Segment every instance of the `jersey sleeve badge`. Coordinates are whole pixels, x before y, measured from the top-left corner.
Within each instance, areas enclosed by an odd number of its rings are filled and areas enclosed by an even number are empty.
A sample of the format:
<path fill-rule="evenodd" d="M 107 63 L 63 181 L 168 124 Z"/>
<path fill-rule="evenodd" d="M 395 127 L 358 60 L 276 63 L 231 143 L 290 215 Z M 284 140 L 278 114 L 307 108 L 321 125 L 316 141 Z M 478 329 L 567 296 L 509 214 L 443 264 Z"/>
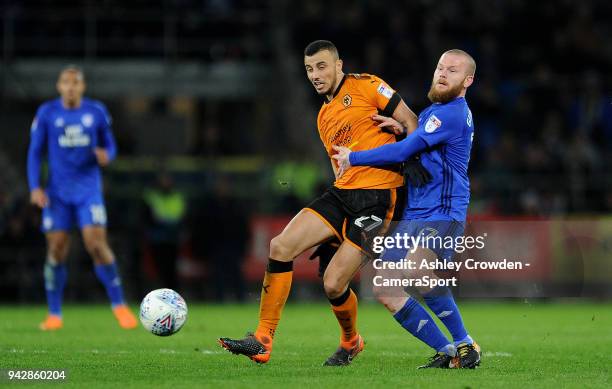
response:
<path fill-rule="evenodd" d="M 382 83 L 380 83 L 377 89 L 377 92 L 389 99 L 391 98 L 393 94 L 393 90 L 388 87 Z"/>
<path fill-rule="evenodd" d="M 431 133 L 433 132 L 442 125 L 442 121 L 434 115 L 430 116 L 425 126 L 425 132 L 427 133 Z"/>

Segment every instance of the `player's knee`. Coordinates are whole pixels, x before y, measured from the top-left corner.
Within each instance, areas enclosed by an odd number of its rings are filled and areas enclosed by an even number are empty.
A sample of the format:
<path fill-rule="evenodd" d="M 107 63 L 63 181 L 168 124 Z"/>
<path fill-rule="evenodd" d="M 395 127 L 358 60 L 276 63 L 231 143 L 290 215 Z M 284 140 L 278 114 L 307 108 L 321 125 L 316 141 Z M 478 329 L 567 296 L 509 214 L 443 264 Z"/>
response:
<path fill-rule="evenodd" d="M 336 298 L 340 296 L 346 291 L 347 283 L 343 281 L 338 277 L 333 275 L 326 272 L 324 276 L 324 281 L 323 279 L 325 293 L 328 298 Z"/>
<path fill-rule="evenodd" d="M 375 298 L 380 302 L 384 304 L 383 300 L 385 295 L 386 295 L 385 292 L 386 288 L 374 284 L 374 285 L 372 288 L 372 292 Z"/>
<path fill-rule="evenodd" d="M 62 263 L 66 260 L 67 254 L 67 250 L 61 249 L 56 247 L 50 246 L 47 252 L 47 261 L 51 263 Z"/>
<path fill-rule="evenodd" d="M 390 294 L 389 288 L 375 285 L 372 290 L 375 298 L 388 309 L 391 310 L 392 306 L 392 297 Z"/>
<path fill-rule="evenodd" d="M 67 256 L 68 250 L 68 240 L 56 239 L 58 240 L 53 240 L 49 242 L 47 252 L 48 261 L 53 262 L 60 263 L 65 261 Z"/>
<path fill-rule="evenodd" d="M 106 244 L 105 239 L 95 238 L 89 238 L 84 240 L 84 244 L 87 251 L 92 257 L 94 260 L 98 261 L 103 259 L 103 254 L 106 248 Z"/>
<path fill-rule="evenodd" d="M 291 260 L 295 257 L 294 248 L 286 242 L 282 235 L 278 235 L 271 240 L 270 245 L 270 258 L 281 261 L 284 260 Z"/>

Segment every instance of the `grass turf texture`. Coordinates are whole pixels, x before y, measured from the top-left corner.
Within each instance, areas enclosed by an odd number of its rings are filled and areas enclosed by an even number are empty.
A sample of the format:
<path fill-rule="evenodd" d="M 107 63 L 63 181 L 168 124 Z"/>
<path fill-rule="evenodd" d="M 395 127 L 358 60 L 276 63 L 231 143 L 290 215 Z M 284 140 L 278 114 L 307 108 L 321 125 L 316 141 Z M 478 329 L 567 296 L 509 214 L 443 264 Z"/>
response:
<path fill-rule="evenodd" d="M 256 325 L 257 305 L 191 305 L 187 324 L 178 334 L 165 338 L 153 336 L 141 328 L 130 331 L 120 330 L 107 306 L 67 306 L 64 312 L 64 330 L 52 333 L 41 333 L 37 328 L 45 313 L 45 307 L 0 307 L 0 369 L 69 369 L 66 387 L 187 387 L 275 387 L 279 386 L 342 387 L 438 387 L 451 388 L 512 387 L 547 388 L 566 387 L 612 387 L 612 304 L 574 303 L 570 304 L 484 303 L 460 303 L 469 331 L 482 346 L 484 352 L 482 366 L 475 370 L 416 370 L 433 352 L 404 331 L 380 305 L 361 304 L 359 314 L 359 327 L 366 341 L 366 348 L 349 367 L 338 368 L 322 367 L 322 363 L 338 346 L 339 328 L 328 306 L 323 304 L 288 304 L 277 332 L 272 360 L 266 365 L 260 366 L 241 356 L 235 356 L 221 349 L 215 342 L 219 336 L 239 337 Z"/>

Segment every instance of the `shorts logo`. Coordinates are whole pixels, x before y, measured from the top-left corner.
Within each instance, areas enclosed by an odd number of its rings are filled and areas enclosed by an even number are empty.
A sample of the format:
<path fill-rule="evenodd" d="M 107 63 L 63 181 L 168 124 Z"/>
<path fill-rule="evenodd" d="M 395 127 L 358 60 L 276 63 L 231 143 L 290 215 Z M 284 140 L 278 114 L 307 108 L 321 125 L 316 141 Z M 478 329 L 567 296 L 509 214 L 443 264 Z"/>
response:
<path fill-rule="evenodd" d="M 417 234 L 426 237 L 433 237 L 439 234 L 438 230 L 435 229 L 431 227 L 425 227 Z"/>
<path fill-rule="evenodd" d="M 344 96 L 342 102 L 345 107 L 349 107 L 351 105 L 352 101 L 352 97 L 348 94 Z"/>
<path fill-rule="evenodd" d="M 364 231 L 369 232 L 376 228 L 382 224 L 382 219 L 374 215 L 369 215 L 371 216 L 362 216 L 355 220 L 354 224 L 359 227 L 364 229 Z"/>
<path fill-rule="evenodd" d="M 442 121 L 439 119 L 434 115 L 433 115 L 431 116 L 430 116 L 425 126 L 425 132 L 430 133 L 434 132 L 434 131 L 442 125 Z"/>
<path fill-rule="evenodd" d="M 44 218 L 43 219 L 43 227 L 46 231 L 47 230 L 51 229 L 53 225 L 53 221 L 51 217 L 46 217 Z"/>
<path fill-rule="evenodd" d="M 104 205 L 92 205 L 91 204 L 90 209 L 93 224 L 100 224 L 104 225 L 107 221 L 107 217 L 106 212 Z"/>
<path fill-rule="evenodd" d="M 386 86 L 382 83 L 380 83 L 377 89 L 377 92 L 389 99 L 391 98 L 393 94 L 393 90 Z"/>

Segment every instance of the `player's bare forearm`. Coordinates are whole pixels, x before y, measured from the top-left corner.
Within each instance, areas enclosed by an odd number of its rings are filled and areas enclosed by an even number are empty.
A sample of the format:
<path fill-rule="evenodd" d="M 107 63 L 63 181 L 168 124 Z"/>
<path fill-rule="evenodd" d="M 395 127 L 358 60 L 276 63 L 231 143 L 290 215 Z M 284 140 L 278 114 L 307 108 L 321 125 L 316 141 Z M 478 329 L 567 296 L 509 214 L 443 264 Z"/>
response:
<path fill-rule="evenodd" d="M 395 109 L 393 113 L 392 118 L 398 121 L 406 130 L 406 134 L 411 134 L 417 128 L 418 124 L 418 119 L 416 114 L 407 106 L 403 100 L 402 100 Z"/>

